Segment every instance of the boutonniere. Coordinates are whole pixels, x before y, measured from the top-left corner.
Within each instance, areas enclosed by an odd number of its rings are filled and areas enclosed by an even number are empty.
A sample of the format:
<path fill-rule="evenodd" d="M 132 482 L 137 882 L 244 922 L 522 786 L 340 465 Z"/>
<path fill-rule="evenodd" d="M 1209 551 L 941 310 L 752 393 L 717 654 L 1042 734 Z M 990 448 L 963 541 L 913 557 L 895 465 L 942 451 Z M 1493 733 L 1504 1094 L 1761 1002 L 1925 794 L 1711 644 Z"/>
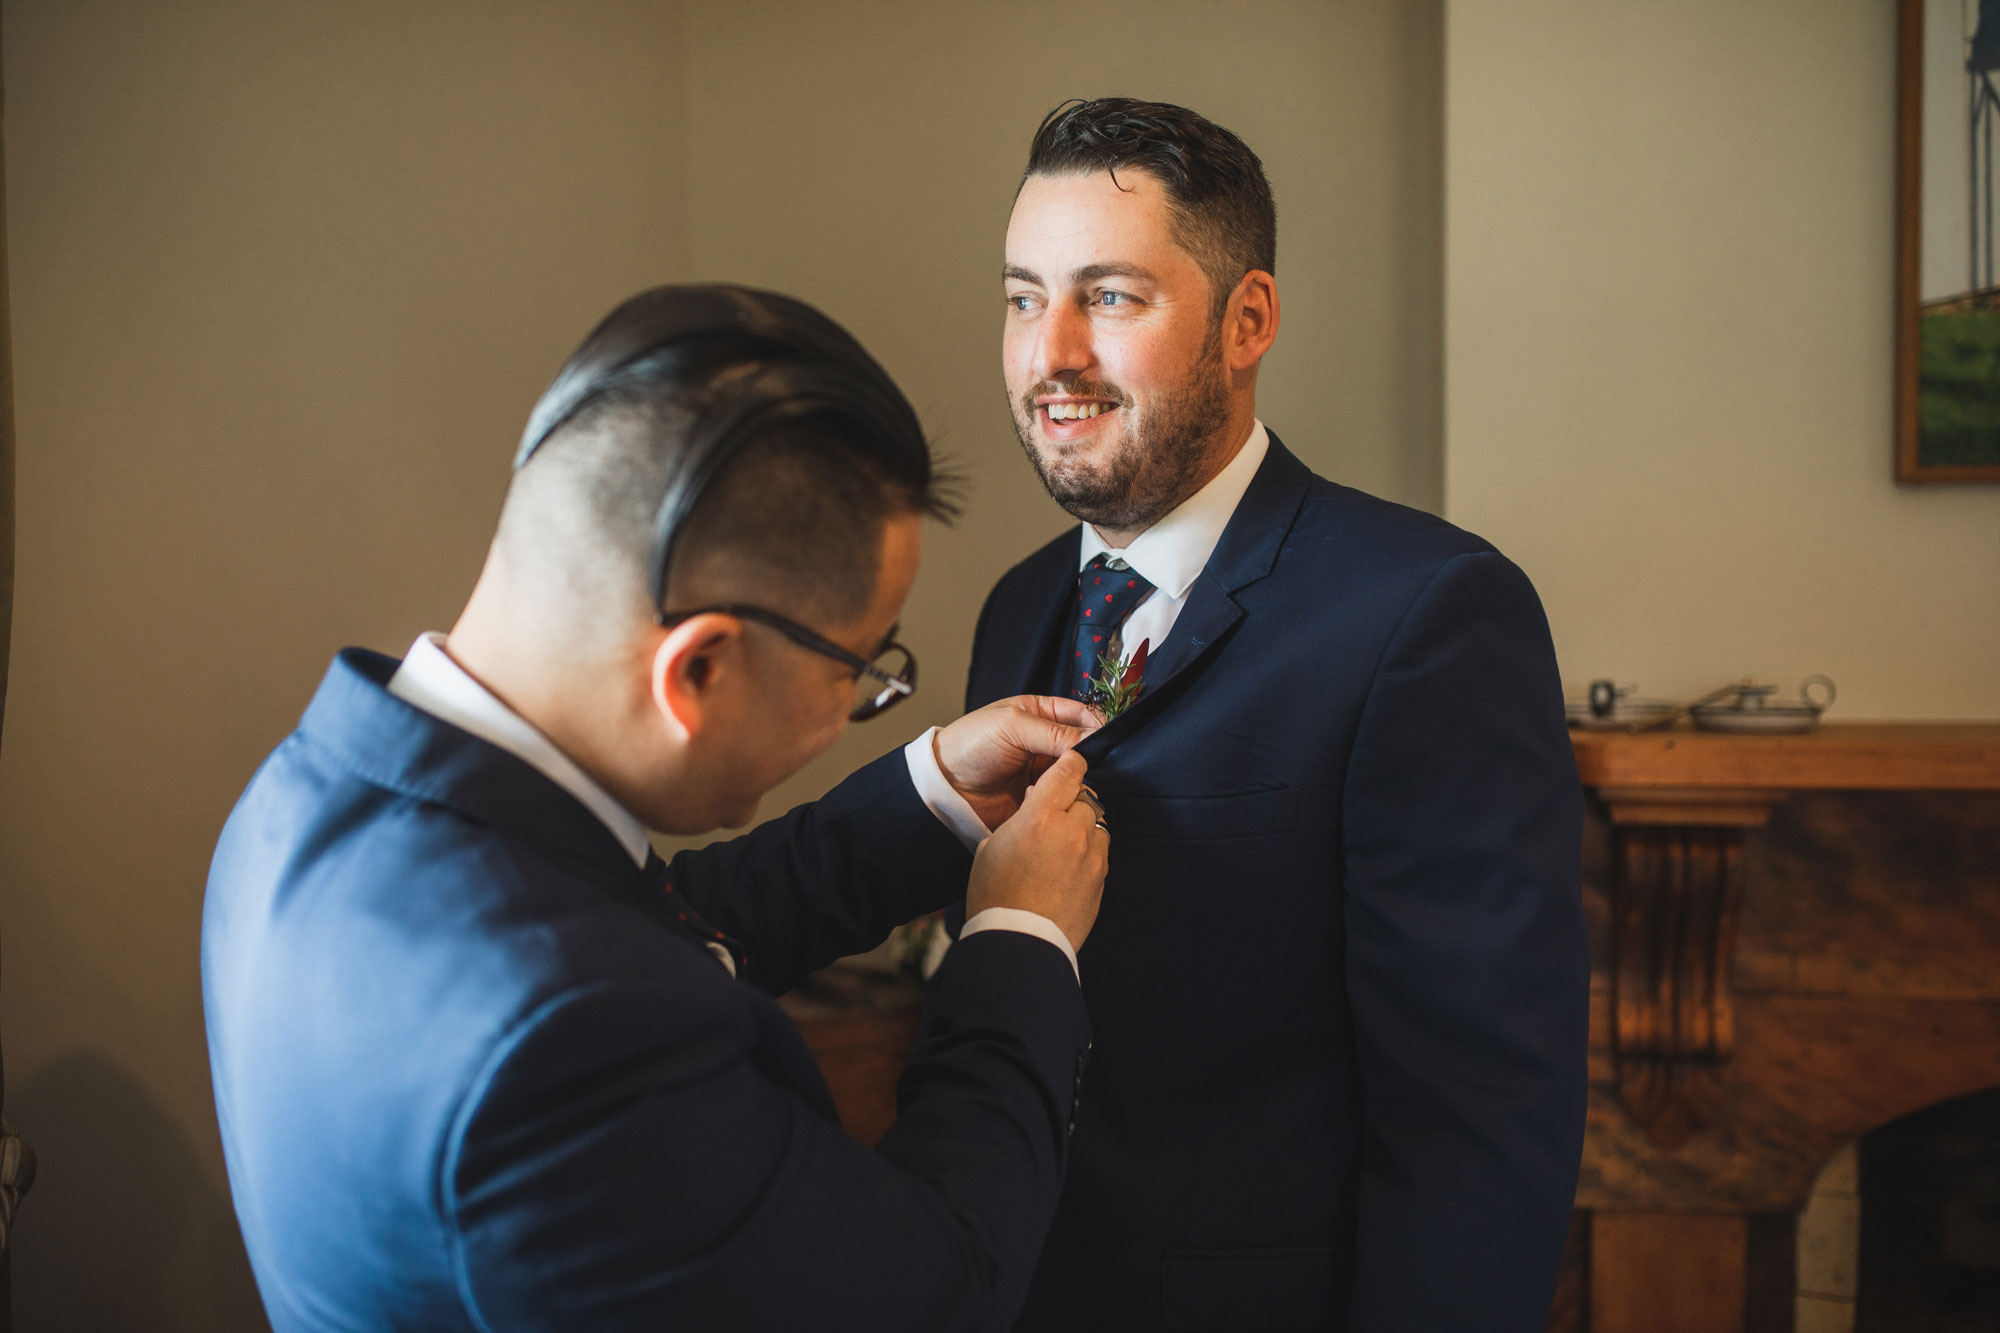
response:
<path fill-rule="evenodd" d="M 1148 652 L 1149 640 L 1142 640 L 1129 658 L 1115 660 L 1109 651 L 1099 656 L 1097 673 L 1087 682 L 1084 702 L 1095 706 L 1103 715 L 1107 723 L 1121 714 L 1137 699 L 1143 687 L 1143 674 Z"/>

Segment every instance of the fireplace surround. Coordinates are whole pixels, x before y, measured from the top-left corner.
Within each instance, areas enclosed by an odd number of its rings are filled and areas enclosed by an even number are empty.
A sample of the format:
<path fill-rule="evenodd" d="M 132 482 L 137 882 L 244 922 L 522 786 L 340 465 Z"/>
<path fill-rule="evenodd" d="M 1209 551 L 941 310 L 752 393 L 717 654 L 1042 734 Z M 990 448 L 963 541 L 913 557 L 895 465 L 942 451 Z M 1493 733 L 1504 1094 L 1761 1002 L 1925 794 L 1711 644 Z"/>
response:
<path fill-rule="evenodd" d="M 2000 726 L 1847 724 L 1796 737 L 1580 733 L 1573 738 L 1592 811 L 1584 850 L 1585 901 L 1593 936 L 1590 1125 L 1571 1245 L 1552 1327 L 1604 1333 L 1789 1332 L 1795 1319 L 1797 1219 L 1822 1168 L 1852 1140 L 1899 1117 L 2000 1083 Z"/>

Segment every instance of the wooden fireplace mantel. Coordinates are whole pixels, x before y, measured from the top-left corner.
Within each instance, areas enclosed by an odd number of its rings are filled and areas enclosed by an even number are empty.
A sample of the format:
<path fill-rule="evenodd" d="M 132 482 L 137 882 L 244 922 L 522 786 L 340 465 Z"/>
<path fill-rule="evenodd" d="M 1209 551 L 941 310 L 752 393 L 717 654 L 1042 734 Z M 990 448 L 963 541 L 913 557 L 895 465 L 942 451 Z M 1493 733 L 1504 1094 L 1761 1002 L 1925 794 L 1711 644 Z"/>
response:
<path fill-rule="evenodd" d="M 2000 724 L 1912 723 L 1829 723 L 1808 734 L 1787 736 L 1730 735 L 1676 729 L 1650 733 L 1572 732 L 1572 742 L 1585 788 L 1685 788 L 1706 791 L 1739 789 L 1852 790 L 2000 790 Z"/>
<path fill-rule="evenodd" d="M 1820 1165 L 1842 1144 L 1899 1114 L 2000 1081 L 2000 725 L 1993 724 L 1833 723 L 1801 736 L 1734 736 L 1679 729 L 1647 734 L 1572 732 L 1580 779 L 1593 800 L 1584 876 L 1593 952 L 1591 1105 L 1576 1236 L 1555 1326 L 1603 1333 L 1790 1328 L 1790 1223 Z"/>

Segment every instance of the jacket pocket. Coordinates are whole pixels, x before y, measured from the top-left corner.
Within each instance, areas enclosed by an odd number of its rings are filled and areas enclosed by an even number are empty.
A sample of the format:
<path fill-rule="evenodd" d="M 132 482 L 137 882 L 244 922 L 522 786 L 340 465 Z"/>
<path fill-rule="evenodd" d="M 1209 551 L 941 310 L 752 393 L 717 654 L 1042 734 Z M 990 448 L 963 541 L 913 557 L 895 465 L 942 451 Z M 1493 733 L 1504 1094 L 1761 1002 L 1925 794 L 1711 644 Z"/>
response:
<path fill-rule="evenodd" d="M 1166 1251 L 1161 1264 L 1164 1325 L 1177 1333 L 1248 1333 L 1252 1330 L 1323 1330 L 1339 1327 L 1345 1318 L 1346 1274 L 1337 1275 L 1331 1248 L 1301 1247 L 1276 1249 L 1207 1250 L 1179 1249 Z"/>
<path fill-rule="evenodd" d="M 1263 836 L 1291 831 L 1299 825 L 1300 795 L 1298 789 L 1275 789 L 1230 795 L 1183 797 L 1129 795 L 1113 798 L 1108 805 L 1114 840 L 1121 835 L 1159 839 L 1206 840 Z"/>

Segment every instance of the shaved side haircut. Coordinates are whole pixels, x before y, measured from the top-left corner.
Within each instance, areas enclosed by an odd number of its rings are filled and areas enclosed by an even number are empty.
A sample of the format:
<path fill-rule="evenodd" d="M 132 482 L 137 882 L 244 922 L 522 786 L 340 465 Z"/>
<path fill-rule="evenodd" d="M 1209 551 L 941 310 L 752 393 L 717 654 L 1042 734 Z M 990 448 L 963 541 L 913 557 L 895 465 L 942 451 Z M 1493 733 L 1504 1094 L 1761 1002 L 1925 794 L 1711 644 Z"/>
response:
<path fill-rule="evenodd" d="M 862 613 L 873 597 L 885 524 L 892 517 L 917 513 L 949 521 L 958 512 L 912 410 L 883 369 L 832 320 L 792 298 L 732 286 L 654 288 L 621 305 L 578 348 L 531 414 L 495 542 L 512 573 L 530 583 L 567 634 L 608 644 L 684 599 L 749 599 L 819 627 L 846 623 Z"/>

